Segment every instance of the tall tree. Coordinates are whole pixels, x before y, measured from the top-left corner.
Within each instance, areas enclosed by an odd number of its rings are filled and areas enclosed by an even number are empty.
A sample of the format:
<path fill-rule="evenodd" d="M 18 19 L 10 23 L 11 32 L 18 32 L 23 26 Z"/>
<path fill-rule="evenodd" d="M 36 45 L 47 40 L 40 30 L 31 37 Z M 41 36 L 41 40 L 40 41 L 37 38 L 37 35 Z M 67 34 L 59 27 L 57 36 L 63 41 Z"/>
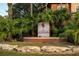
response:
<path fill-rule="evenodd" d="M 12 3 L 8 3 L 7 6 L 8 4 L 8 14 L 10 19 L 12 19 L 12 13 L 13 15 L 12 7 L 13 9 Z"/>
<path fill-rule="evenodd" d="M 23 18 L 29 15 L 27 14 L 30 14 L 30 4 L 28 3 L 15 3 L 17 4 L 13 4 L 13 18 Z"/>
<path fill-rule="evenodd" d="M 30 7 L 31 12 L 30 13 L 32 17 L 33 15 L 33 4 L 31 2 Z"/>
<path fill-rule="evenodd" d="M 47 9 L 47 4 L 43 3 L 37 3 L 39 4 L 35 3 L 34 4 L 32 3 L 28 4 L 30 3 L 19 3 L 17 4 L 13 4 L 13 17 L 14 19 L 19 18 L 29 18 L 29 22 L 32 21 L 31 23 L 32 29 L 32 33 L 31 31 L 32 36 L 35 36 L 34 32 L 35 30 L 34 26 L 35 28 L 35 21 L 36 21 L 34 17 L 38 15 L 39 13 L 43 12 L 44 9 L 48 10 Z"/>
<path fill-rule="evenodd" d="M 32 4 L 28 3 L 15 3 L 17 4 L 13 4 L 13 18 L 23 18 L 27 16 L 29 15 L 27 14 L 32 15 L 36 15 L 42 12 L 44 12 L 42 11 L 48 7 L 45 6 L 48 6 L 44 3 L 30 3 Z"/>

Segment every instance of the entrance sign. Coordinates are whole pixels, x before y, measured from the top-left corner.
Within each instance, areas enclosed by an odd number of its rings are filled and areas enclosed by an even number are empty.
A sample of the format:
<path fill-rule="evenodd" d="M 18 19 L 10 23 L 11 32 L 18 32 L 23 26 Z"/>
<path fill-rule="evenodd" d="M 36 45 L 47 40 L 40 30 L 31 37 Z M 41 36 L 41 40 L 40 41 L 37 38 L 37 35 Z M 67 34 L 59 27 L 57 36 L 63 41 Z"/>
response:
<path fill-rule="evenodd" d="M 49 37 L 50 36 L 50 32 L 49 23 L 45 22 L 40 22 L 38 25 L 38 37 Z"/>

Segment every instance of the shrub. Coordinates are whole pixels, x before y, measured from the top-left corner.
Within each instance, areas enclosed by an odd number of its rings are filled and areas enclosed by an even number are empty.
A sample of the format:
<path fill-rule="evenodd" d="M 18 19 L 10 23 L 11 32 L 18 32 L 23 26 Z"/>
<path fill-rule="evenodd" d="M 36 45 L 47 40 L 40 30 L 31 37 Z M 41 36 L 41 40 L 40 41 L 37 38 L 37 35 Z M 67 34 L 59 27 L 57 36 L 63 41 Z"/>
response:
<path fill-rule="evenodd" d="M 0 20 L 0 40 L 5 40 L 3 39 L 10 40 L 13 38 L 14 35 L 16 39 L 17 38 L 21 40 L 23 36 L 22 35 L 23 33 L 27 33 L 31 28 L 29 25 L 30 21 L 29 23 L 28 19 L 13 19 L 15 20 L 7 19 L 4 19 Z M 18 37 L 18 35 L 19 35 L 19 36 Z"/>
<path fill-rule="evenodd" d="M 52 21 L 53 23 L 53 15 L 54 15 L 52 10 L 50 9 L 46 10 L 48 11 L 44 10 L 42 13 L 38 14 L 39 20 L 40 21 L 41 20 L 45 22 L 49 22 Z"/>
<path fill-rule="evenodd" d="M 63 33 L 66 30 L 64 29 L 65 25 L 64 22 L 67 22 L 70 19 L 70 13 L 67 11 L 67 9 L 60 9 L 60 10 L 56 10 L 56 11 L 54 11 L 54 13 L 53 13 L 54 15 L 53 15 L 53 21 L 54 23 L 53 23 L 53 26 L 54 28 L 52 28 L 52 30 L 53 32 L 56 32 L 57 35 L 56 36 L 60 36 L 61 33 Z M 53 33 L 52 37 L 55 34 Z M 62 35 L 61 35 L 62 36 Z"/>
<path fill-rule="evenodd" d="M 79 44 L 79 25 L 78 27 L 79 24 L 77 22 L 79 21 L 75 19 L 70 21 L 69 22 L 65 27 L 64 25 L 64 32 L 59 34 L 61 35 L 60 36 L 66 37 L 68 40 L 66 40 L 75 44 Z"/>
<path fill-rule="evenodd" d="M 66 30 L 64 34 L 68 39 L 68 41 L 69 41 L 75 44 L 79 44 L 79 29 L 75 29 L 77 30 Z"/>

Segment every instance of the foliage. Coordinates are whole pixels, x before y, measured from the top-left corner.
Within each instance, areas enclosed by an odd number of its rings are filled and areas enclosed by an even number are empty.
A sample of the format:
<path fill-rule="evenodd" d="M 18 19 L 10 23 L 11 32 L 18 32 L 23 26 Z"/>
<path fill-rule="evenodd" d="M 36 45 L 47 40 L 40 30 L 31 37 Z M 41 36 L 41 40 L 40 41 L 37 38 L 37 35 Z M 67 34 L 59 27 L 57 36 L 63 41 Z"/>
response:
<path fill-rule="evenodd" d="M 26 15 L 27 14 L 31 13 L 30 12 L 30 4 L 28 2 L 27 4 L 23 3 L 17 3 L 19 4 L 15 3 L 17 4 L 13 4 L 13 17 L 14 19 L 19 18 L 24 18 Z"/>
<path fill-rule="evenodd" d="M 13 17 L 14 19 L 19 18 L 24 18 L 29 14 L 30 16 L 31 10 L 31 4 L 29 3 L 16 3 L 14 4 L 13 5 Z M 34 16 L 35 14 L 36 16 L 40 13 L 43 12 L 43 11 L 46 7 L 45 3 L 32 3 L 33 7 L 32 8 L 33 12 L 32 10 Z"/>
<path fill-rule="evenodd" d="M 72 19 L 70 19 L 70 14 L 69 14 L 66 9 L 62 9 L 62 10 L 57 10 L 54 12 L 54 17 L 53 18 L 54 20 L 53 21 L 54 21 L 54 24 L 53 24 L 54 26 L 53 26 L 52 30 L 53 30 L 53 36 L 60 36 L 60 37 L 64 37 L 68 39 L 69 42 L 73 42 L 74 44 L 79 44 L 79 12 L 76 12 L 76 13 L 72 14 L 74 17 Z M 64 22 L 66 22 L 66 24 Z M 70 20 L 69 19 L 70 19 Z"/>
<path fill-rule="evenodd" d="M 79 29 L 73 30 L 70 29 L 66 30 L 63 34 L 62 32 L 63 37 L 66 37 L 67 38 L 69 42 L 71 42 L 75 44 L 79 44 Z"/>
<path fill-rule="evenodd" d="M 62 26 L 62 24 L 65 20 L 69 20 L 70 16 L 70 15 L 67 10 L 68 9 L 59 9 L 61 10 L 56 10 L 54 13 L 54 22 L 56 25 L 57 26 Z"/>
<path fill-rule="evenodd" d="M 4 19 L 4 17 L 0 15 L 0 19 Z"/>
<path fill-rule="evenodd" d="M 3 39 L 8 40 L 9 40 L 13 38 L 21 40 L 25 33 L 28 37 L 28 34 L 33 36 L 32 34 L 32 30 L 34 32 L 34 36 L 36 36 L 37 34 L 36 35 L 37 27 L 38 23 L 41 21 L 47 22 L 51 23 L 51 28 L 50 28 L 52 31 L 52 36 L 54 36 L 58 37 L 58 36 L 62 37 L 66 37 L 66 38 L 70 37 L 71 39 L 71 41 L 72 39 L 74 43 L 77 44 L 79 43 L 79 12 L 77 12 L 73 14 L 72 15 L 74 15 L 75 16 L 71 19 L 70 20 L 71 16 L 71 15 L 67 10 L 68 9 L 62 9 L 54 11 L 53 11 L 49 9 L 46 10 L 41 8 L 40 9 L 36 7 L 36 5 L 39 6 L 40 4 L 37 5 L 38 4 L 33 4 L 34 8 L 34 13 L 37 9 L 40 10 L 33 14 L 35 15 L 31 16 L 30 13 L 30 4 L 14 4 L 13 7 L 13 15 L 14 19 L 13 20 L 11 19 L 6 19 L 0 18 L 0 40 L 5 40 Z"/>
<path fill-rule="evenodd" d="M 41 20 L 45 22 L 53 22 L 53 11 L 50 9 L 46 10 L 48 11 L 45 10 L 41 13 L 38 15 L 40 19 Z"/>
<path fill-rule="evenodd" d="M 17 38 L 18 37 L 18 39 L 22 39 L 22 34 L 25 33 L 26 33 L 31 29 L 29 23 L 30 23 L 28 19 L 16 19 L 12 20 L 6 19 L 2 19 L 4 20 L 0 20 L 0 39 L 4 39 L 11 40 L 13 37 L 14 36 Z M 18 35 L 19 35 L 20 36 L 18 36 Z"/>
<path fill-rule="evenodd" d="M 69 39 L 67 40 L 76 44 L 79 44 L 79 20 L 77 11 L 74 15 L 74 19 L 71 19 L 68 23 L 64 28 L 64 32 L 60 34 L 60 35 L 65 37 Z"/>
<path fill-rule="evenodd" d="M 1 40 L 7 37 L 7 34 L 8 28 L 6 24 L 7 23 L 6 19 L 4 22 L 4 20 L 0 20 L 0 38 Z"/>
<path fill-rule="evenodd" d="M 54 23 L 53 23 L 53 28 L 52 27 L 53 35 L 52 36 L 59 36 L 61 32 L 61 33 L 64 32 L 65 23 L 67 23 L 68 20 L 69 20 L 70 17 L 70 14 L 68 12 L 67 9 L 60 9 L 60 10 L 57 10 L 53 12 L 54 15 L 53 15 L 53 21 Z M 54 35 L 54 31 L 56 35 Z M 66 22 L 64 23 L 64 22 Z"/>
<path fill-rule="evenodd" d="M 74 17 L 74 19 L 79 20 L 79 12 L 75 12 L 73 15 Z"/>

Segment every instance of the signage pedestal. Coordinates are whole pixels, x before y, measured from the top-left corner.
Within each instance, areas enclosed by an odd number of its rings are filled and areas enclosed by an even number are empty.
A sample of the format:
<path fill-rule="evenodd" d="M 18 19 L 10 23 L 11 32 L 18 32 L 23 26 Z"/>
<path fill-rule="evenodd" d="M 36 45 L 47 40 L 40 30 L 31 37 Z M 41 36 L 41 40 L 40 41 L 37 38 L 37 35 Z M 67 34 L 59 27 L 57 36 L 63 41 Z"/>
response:
<path fill-rule="evenodd" d="M 40 22 L 38 25 L 38 37 L 49 37 L 50 35 L 50 30 L 49 23 L 45 22 Z"/>

